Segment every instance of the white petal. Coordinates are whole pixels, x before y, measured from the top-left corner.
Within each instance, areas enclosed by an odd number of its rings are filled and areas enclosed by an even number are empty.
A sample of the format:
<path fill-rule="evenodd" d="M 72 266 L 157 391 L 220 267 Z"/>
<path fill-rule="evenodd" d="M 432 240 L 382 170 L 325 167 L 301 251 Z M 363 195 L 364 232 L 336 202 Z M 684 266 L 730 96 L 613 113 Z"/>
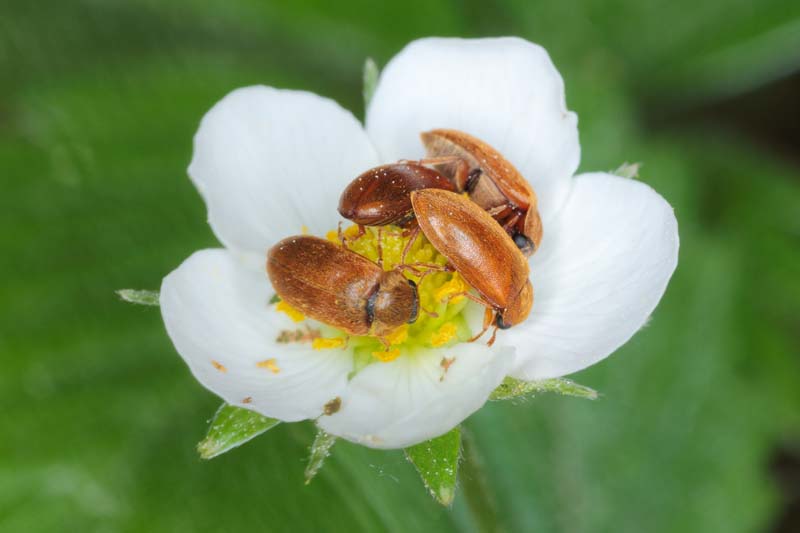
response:
<path fill-rule="evenodd" d="M 375 151 L 358 121 L 332 100 L 311 93 L 256 86 L 235 90 L 218 102 L 204 117 L 194 140 L 194 152 L 188 173 L 207 203 L 210 223 L 216 235 L 227 247 L 264 256 L 265 251 L 280 238 L 299 233 L 304 224 L 312 234 L 321 235 L 334 227 L 339 219 L 336 209 L 340 193 L 347 184 L 366 169 L 377 164 Z"/>
<path fill-rule="evenodd" d="M 267 304 L 273 292 L 265 273 L 260 274 L 245 268 L 226 250 L 203 250 L 192 255 L 163 280 L 160 298 L 162 315 L 170 338 L 198 381 L 231 404 L 256 410 L 264 415 L 287 421 L 295 421 L 318 416 L 327 402 L 341 394 L 346 385 L 348 372 L 352 369 L 352 357 L 338 350 L 313 351 L 308 344 L 277 344 L 276 339 L 281 329 L 296 329 L 301 327 Z M 271 360 L 272 368 L 257 363 Z"/>
<path fill-rule="evenodd" d="M 320 418 L 319 424 L 327 432 L 370 447 L 379 448 L 400 448 L 415 444 L 447 432 L 483 405 L 491 392 L 503 379 L 513 364 L 513 350 L 506 348 L 489 348 L 479 343 L 457 345 L 453 348 L 430 350 L 410 356 L 403 356 L 389 363 L 374 363 L 355 375 L 342 398 L 341 408 L 338 413 Z M 447 371 L 442 365 L 442 358 L 454 358 Z"/>
<path fill-rule="evenodd" d="M 427 38 L 413 42 L 390 61 L 383 71 L 367 114 L 367 131 L 384 160 L 415 159 L 425 155 L 418 134 L 434 128 L 454 128 L 476 136 L 498 149 L 528 180 L 536 191 L 543 220 L 547 222 L 560 206 L 580 159 L 576 114 L 567 111 L 562 79 L 543 48 L 518 38 L 460 39 Z"/>
<path fill-rule="evenodd" d="M 517 368 L 512 375 L 526 379 L 556 377 L 580 370 L 606 357 L 627 341 L 646 321 L 658 303 L 677 264 L 679 243 L 677 223 L 671 206 L 649 186 L 641 182 L 600 173 L 576 176 L 569 199 L 553 224 L 546 228 L 541 248 L 532 258 L 532 276 L 535 292 L 532 314 L 524 323 L 500 334 L 497 341 L 517 347 Z"/>

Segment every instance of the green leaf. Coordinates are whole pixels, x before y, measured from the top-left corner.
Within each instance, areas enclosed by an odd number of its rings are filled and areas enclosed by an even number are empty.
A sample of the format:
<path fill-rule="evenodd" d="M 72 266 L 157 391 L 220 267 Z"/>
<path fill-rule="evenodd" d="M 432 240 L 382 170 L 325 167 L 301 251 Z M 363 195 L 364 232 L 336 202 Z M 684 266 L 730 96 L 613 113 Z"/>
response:
<path fill-rule="evenodd" d="M 128 289 L 122 289 L 115 291 L 121 299 L 127 302 L 141 305 L 154 306 L 159 306 L 159 291 Z"/>
<path fill-rule="evenodd" d="M 363 94 L 365 109 L 367 109 L 375 91 L 379 76 L 379 70 L 375 61 L 371 58 L 367 58 L 364 64 L 363 71 Z"/>
<path fill-rule="evenodd" d="M 305 484 L 308 485 L 322 467 L 326 458 L 330 455 L 330 450 L 336 441 L 336 437 L 327 433 L 319 428 L 312 445 L 308 464 L 305 470 Z"/>
<path fill-rule="evenodd" d="M 456 486 L 461 447 L 461 430 L 457 427 L 447 433 L 436 438 L 405 449 L 406 457 L 416 468 L 426 487 L 437 502 L 447 507 L 453 502 Z"/>
<path fill-rule="evenodd" d="M 266 417 L 255 412 L 226 404 L 222 404 L 215 414 L 205 438 L 196 447 L 202 459 L 211 459 L 241 445 L 277 425 L 281 421 Z"/>
<path fill-rule="evenodd" d="M 510 377 L 506 377 L 503 382 L 494 390 L 490 396 L 490 400 L 505 400 L 523 396 L 534 395 L 547 392 L 552 392 L 564 395 L 579 397 L 592 400 L 597 399 L 598 395 L 597 391 L 564 378 L 556 378 L 533 381 L 525 381 Z"/>

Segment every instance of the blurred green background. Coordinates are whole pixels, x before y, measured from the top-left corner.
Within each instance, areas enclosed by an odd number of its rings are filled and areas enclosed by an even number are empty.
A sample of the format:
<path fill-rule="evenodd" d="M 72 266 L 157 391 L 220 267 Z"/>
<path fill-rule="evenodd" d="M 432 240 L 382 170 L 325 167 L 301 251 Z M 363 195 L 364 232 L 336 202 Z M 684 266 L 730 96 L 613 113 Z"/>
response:
<path fill-rule="evenodd" d="M 376 531 L 699 532 L 800 531 L 800 11 L 800 3 L 791 0 L 595 1 L 566 2 L 410 0 L 402 3 L 324 2 L 97 0 L 50 2 L 11 0 L 0 4 L 0 411 L 0 531 Z M 604 393 L 597 403 L 558 397 L 489 405 L 466 422 L 485 473 L 465 472 L 453 510 L 441 509 L 425 492 L 415 472 L 399 452 L 377 452 L 340 442 L 317 480 L 304 487 L 302 470 L 314 429 L 307 423 L 286 425 L 212 462 L 200 462 L 194 449 L 219 401 L 195 382 L 169 342 L 156 309 L 122 304 L 112 292 L 121 287 L 158 288 L 162 277 L 196 249 L 218 245 L 205 221 L 205 207 L 186 176 L 192 136 L 204 111 L 234 87 L 258 83 L 311 90 L 334 98 L 361 117 L 361 66 L 368 55 L 382 65 L 410 39 L 430 35 L 479 36 L 515 34 L 546 46 L 565 79 L 569 107 L 579 113 L 584 170 L 610 170 L 629 160 L 643 162 L 641 176 L 675 206 L 682 238 L 680 265 L 650 325 L 611 358 L 573 378 Z M 482 482 L 494 497 L 486 502 L 472 488 Z"/>

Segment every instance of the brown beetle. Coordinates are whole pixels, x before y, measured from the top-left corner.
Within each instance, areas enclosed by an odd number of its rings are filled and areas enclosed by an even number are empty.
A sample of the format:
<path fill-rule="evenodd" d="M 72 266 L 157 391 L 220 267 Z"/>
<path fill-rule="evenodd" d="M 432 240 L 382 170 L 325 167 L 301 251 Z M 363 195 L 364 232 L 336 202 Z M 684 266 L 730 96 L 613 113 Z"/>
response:
<path fill-rule="evenodd" d="M 421 134 L 421 140 L 427 151 L 427 158 L 420 163 L 439 165 L 440 170 L 453 181 L 458 190 L 468 192 L 472 200 L 488 212 L 502 225 L 517 246 L 526 256 L 530 256 L 539 246 L 542 238 L 542 223 L 538 212 L 536 194 L 518 170 L 495 149 L 481 140 L 461 131 L 450 129 L 435 129 Z"/>
<path fill-rule="evenodd" d="M 326 240 L 310 236 L 294 236 L 282 240 L 269 250 L 267 262 L 268 276 L 278 296 L 307 316 L 340 329 L 352 335 L 373 335 L 382 337 L 403 324 L 415 322 L 418 316 L 419 300 L 416 284 L 406 278 L 397 270 L 385 272 L 375 263 L 357 253 L 338 246 Z"/>
<path fill-rule="evenodd" d="M 411 193 L 411 200 L 418 224 L 424 234 L 431 243 L 481 296 L 478 301 L 494 312 L 496 326 L 504 330 L 521 322 L 529 315 L 533 301 L 533 288 L 530 282 L 528 262 L 509 235 L 503 230 L 489 214 L 464 196 L 447 191 L 434 189 L 423 189 Z M 484 330 L 489 326 L 487 320 Z"/>
<path fill-rule="evenodd" d="M 435 170 L 413 162 L 382 165 L 366 171 L 349 184 L 341 195 L 338 210 L 343 217 L 360 225 L 379 226 L 393 224 L 403 227 L 408 226 L 414 219 L 410 197 L 410 193 L 415 190 L 433 188 L 455 191 L 455 187 L 450 180 Z"/>

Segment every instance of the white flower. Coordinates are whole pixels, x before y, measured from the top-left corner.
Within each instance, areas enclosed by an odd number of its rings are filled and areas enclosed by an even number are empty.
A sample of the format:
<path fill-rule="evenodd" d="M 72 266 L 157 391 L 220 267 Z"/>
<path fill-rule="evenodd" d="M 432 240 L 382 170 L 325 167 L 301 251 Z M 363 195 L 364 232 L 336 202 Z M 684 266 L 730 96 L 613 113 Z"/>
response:
<path fill-rule="evenodd" d="M 206 114 L 196 135 L 189 174 L 207 203 L 210 226 L 226 248 L 197 251 L 162 281 L 161 307 L 168 334 L 198 380 L 226 401 L 287 422 L 314 418 L 328 432 L 371 447 L 402 448 L 445 433 L 483 405 L 491 391 L 508 375 L 524 379 L 556 377 L 574 372 L 601 360 L 627 341 L 645 322 L 660 299 L 677 264 L 678 231 L 672 208 L 659 194 L 641 182 L 596 172 L 573 177 L 580 158 L 576 115 L 566 109 L 562 79 L 543 48 L 516 38 L 467 40 L 430 38 L 412 42 L 385 67 L 367 113 L 366 128 L 332 100 L 309 93 L 258 86 L 233 90 Z M 478 341 L 368 366 L 352 377 L 353 355 L 344 349 L 314 350 L 307 344 L 275 342 L 281 330 L 296 327 L 267 304 L 273 292 L 264 267 L 267 249 L 306 226 L 311 234 L 323 235 L 338 223 L 337 200 L 344 187 L 361 172 L 378 164 L 424 156 L 418 133 L 435 128 L 455 128 L 483 139 L 510 160 L 531 183 L 537 194 L 544 227 L 542 246 L 531 259 L 531 279 L 536 292 L 532 312 L 525 322 L 500 334 L 493 349 Z M 324 405 L 340 397 L 339 411 L 323 416 Z M 456 359 L 443 375 L 442 355 Z"/>

